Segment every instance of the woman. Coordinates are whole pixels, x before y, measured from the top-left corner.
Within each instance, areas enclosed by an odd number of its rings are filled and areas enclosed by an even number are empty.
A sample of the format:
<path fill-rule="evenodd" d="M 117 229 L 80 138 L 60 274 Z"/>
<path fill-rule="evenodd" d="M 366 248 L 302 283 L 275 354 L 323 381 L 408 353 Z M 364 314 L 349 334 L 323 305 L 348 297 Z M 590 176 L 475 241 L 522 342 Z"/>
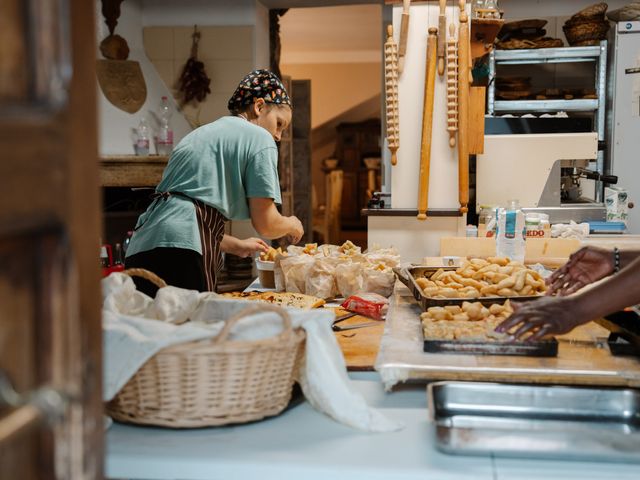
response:
<path fill-rule="evenodd" d="M 549 287 L 547 295 L 558 293 L 558 297 L 547 296 L 538 300 L 520 304 L 513 303 L 514 313 L 496 328 L 497 332 L 513 332 L 513 336 L 516 340 L 530 333 L 528 340 L 533 341 L 540 339 L 547 335 L 564 334 L 578 326 L 633 305 L 640 303 L 640 251 L 628 251 L 620 252 L 616 247 L 613 251 L 587 246 L 572 255 L 567 263 L 551 275 L 547 280 Z M 580 289 L 606 277 L 610 277 L 598 284 L 576 295 L 571 295 Z"/>
<path fill-rule="evenodd" d="M 157 274 L 170 285 L 202 291 L 215 291 L 217 274 L 222 265 L 222 251 L 243 257 L 268 250 L 268 245 L 259 238 L 238 239 L 224 233 L 225 222 L 229 219 L 238 220 L 251 219 L 254 228 L 261 236 L 271 239 L 287 237 L 290 243 L 298 243 L 304 232 L 301 222 L 295 217 L 281 216 L 276 207 L 281 201 L 277 167 L 278 152 L 276 144 L 291 121 L 291 101 L 282 82 L 268 70 L 257 70 L 248 74 L 240 83 L 228 103 L 230 115 L 195 130 L 183 138 L 172 154 L 148 209 L 139 218 L 125 258 L 126 268 L 144 268 Z M 154 296 L 156 289 L 148 282 L 136 279 L 139 290 Z"/>

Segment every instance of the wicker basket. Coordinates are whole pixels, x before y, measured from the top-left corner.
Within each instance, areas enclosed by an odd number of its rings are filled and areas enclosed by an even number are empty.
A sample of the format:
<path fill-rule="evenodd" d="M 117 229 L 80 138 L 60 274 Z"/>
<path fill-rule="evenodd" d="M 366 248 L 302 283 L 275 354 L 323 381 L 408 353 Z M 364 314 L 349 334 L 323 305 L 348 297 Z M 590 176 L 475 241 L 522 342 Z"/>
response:
<path fill-rule="evenodd" d="M 504 23 L 501 29 L 500 33 L 504 33 L 511 32 L 522 29 L 542 29 L 548 22 L 547 20 L 535 19 L 527 19 L 525 20 L 509 22 Z"/>
<path fill-rule="evenodd" d="M 610 26 L 609 21 L 605 20 L 603 21 L 589 22 L 571 25 L 572 26 L 562 26 L 569 45 L 576 46 L 580 43 L 587 41 L 592 41 L 597 43 L 598 41 L 606 38 Z"/>
<path fill-rule="evenodd" d="M 163 349 L 146 362 L 106 407 L 107 414 L 118 421 L 140 424 L 182 428 L 213 426 L 254 421 L 280 413 L 288 404 L 291 397 L 295 372 L 303 353 L 305 334 L 303 330 L 293 330 L 289 316 L 284 309 L 275 306 L 262 304 L 247 308 L 226 322 L 220 334 L 215 339 L 181 344 Z M 228 336 L 235 323 L 243 317 L 265 311 L 273 311 L 280 315 L 284 324 L 284 331 L 276 337 L 254 341 L 229 341 Z"/>
<path fill-rule="evenodd" d="M 571 17 L 573 19 L 581 18 L 582 19 L 588 18 L 603 17 L 607 10 L 609 4 L 602 2 L 590 6 L 578 12 Z"/>
<path fill-rule="evenodd" d="M 515 39 L 515 38 L 502 42 L 498 42 L 496 46 L 499 49 L 507 50 L 520 49 L 554 48 L 561 47 L 564 45 L 563 40 L 546 37 L 533 40 L 525 39 Z"/>

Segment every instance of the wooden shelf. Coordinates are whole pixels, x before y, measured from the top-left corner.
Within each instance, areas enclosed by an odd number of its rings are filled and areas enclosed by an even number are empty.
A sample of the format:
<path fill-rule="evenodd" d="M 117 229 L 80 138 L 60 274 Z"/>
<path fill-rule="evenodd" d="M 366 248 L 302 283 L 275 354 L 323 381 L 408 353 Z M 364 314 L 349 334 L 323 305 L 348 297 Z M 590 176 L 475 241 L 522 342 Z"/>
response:
<path fill-rule="evenodd" d="M 484 56 L 485 54 L 489 53 L 494 46 L 494 41 L 497 35 L 504 23 L 504 19 L 485 19 L 475 18 L 471 20 L 470 44 L 471 50 L 471 55 L 473 59 Z"/>
<path fill-rule="evenodd" d="M 419 210 L 415 209 L 385 208 L 372 208 L 368 209 L 363 209 L 361 212 L 363 216 L 382 216 L 403 217 L 405 216 L 410 217 L 417 216 Z M 462 213 L 457 209 L 427 209 L 427 217 L 461 217 Z"/>
<path fill-rule="evenodd" d="M 104 187 L 155 187 L 160 181 L 169 157 L 156 155 L 145 156 L 125 155 L 112 155 L 100 157 L 100 184 Z"/>

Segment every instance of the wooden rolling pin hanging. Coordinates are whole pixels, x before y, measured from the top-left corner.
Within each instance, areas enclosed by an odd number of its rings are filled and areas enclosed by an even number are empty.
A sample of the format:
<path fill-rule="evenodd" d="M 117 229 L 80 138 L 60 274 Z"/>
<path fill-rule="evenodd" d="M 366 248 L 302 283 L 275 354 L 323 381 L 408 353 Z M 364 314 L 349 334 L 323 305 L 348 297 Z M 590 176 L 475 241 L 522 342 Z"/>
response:
<path fill-rule="evenodd" d="M 446 69 L 447 105 L 447 130 L 449 134 L 449 144 L 452 149 L 456 145 L 456 133 L 458 129 L 458 75 L 457 42 L 455 36 L 455 26 L 452 22 L 449 26 L 449 37 L 447 38 Z"/>
<path fill-rule="evenodd" d="M 459 194 L 460 212 L 465 213 L 468 211 L 469 192 L 469 171 L 468 136 L 469 128 L 468 124 L 469 118 L 469 96 L 470 58 L 469 32 L 468 17 L 466 11 L 465 0 L 459 0 L 460 14 L 460 21 L 458 39 L 458 152 L 459 174 Z"/>
<path fill-rule="evenodd" d="M 437 55 L 438 61 L 437 65 L 438 75 L 441 76 L 445 73 L 446 39 L 446 0 L 439 0 L 439 19 L 437 43 Z"/>
<path fill-rule="evenodd" d="M 388 24 L 387 31 L 387 39 L 384 46 L 385 72 L 385 97 L 387 137 L 388 147 L 391 153 L 391 164 L 395 166 L 397 163 L 397 151 L 399 148 L 399 133 L 398 88 L 398 56 L 397 47 L 393 37 L 393 26 Z"/>
<path fill-rule="evenodd" d="M 404 68 L 404 63 L 407 47 L 407 41 L 408 37 L 409 25 L 410 0 L 403 0 L 403 10 L 401 18 L 401 23 L 399 44 L 398 49 L 398 73 L 401 74 Z"/>
<path fill-rule="evenodd" d="M 428 207 L 429 179 L 433 117 L 434 93 L 437 58 L 437 28 L 432 27 L 428 30 L 426 71 L 423 116 L 419 180 L 418 213 L 417 220 L 425 220 Z"/>

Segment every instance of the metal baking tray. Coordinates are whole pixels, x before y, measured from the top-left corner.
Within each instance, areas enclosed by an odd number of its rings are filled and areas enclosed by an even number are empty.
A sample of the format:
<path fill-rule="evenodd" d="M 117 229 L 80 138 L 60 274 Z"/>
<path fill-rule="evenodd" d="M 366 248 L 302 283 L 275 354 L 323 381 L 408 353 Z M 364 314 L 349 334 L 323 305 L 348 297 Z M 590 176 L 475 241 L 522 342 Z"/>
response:
<path fill-rule="evenodd" d="M 640 349 L 623 338 L 619 334 L 612 332 L 609 336 L 607 340 L 607 344 L 609 347 L 611 354 L 615 356 L 640 356 Z"/>
<path fill-rule="evenodd" d="M 438 382 L 428 385 L 427 390 L 430 426 L 436 448 L 445 453 L 468 455 L 493 455 L 503 457 L 516 457 L 573 460 L 640 462 L 640 391 L 634 389 L 588 388 L 557 386 L 536 386 L 467 382 Z"/>
<path fill-rule="evenodd" d="M 424 343 L 424 351 L 428 353 L 474 354 L 487 355 L 527 356 L 540 357 L 555 357 L 558 353 L 558 343 L 555 338 L 537 342 L 508 342 L 510 343 L 496 341 L 490 342 L 455 340 L 445 340 L 425 338 Z"/>
<path fill-rule="evenodd" d="M 624 310 L 596 320 L 597 323 L 628 343 L 627 354 L 630 353 L 640 354 L 640 315 L 634 310 Z"/>
<path fill-rule="evenodd" d="M 464 301 L 473 302 L 480 302 L 484 305 L 488 306 L 497 303 L 503 303 L 508 299 L 520 301 L 526 301 L 540 298 L 540 295 L 530 296 L 526 296 L 504 297 L 498 296 L 471 298 L 434 298 L 425 296 L 416 282 L 416 278 L 426 277 L 428 278 L 440 268 L 446 271 L 455 270 L 459 267 L 442 267 L 420 266 L 404 268 L 400 274 L 406 278 L 401 279 L 408 287 L 424 311 L 431 307 L 455 305 L 461 305 Z"/>

